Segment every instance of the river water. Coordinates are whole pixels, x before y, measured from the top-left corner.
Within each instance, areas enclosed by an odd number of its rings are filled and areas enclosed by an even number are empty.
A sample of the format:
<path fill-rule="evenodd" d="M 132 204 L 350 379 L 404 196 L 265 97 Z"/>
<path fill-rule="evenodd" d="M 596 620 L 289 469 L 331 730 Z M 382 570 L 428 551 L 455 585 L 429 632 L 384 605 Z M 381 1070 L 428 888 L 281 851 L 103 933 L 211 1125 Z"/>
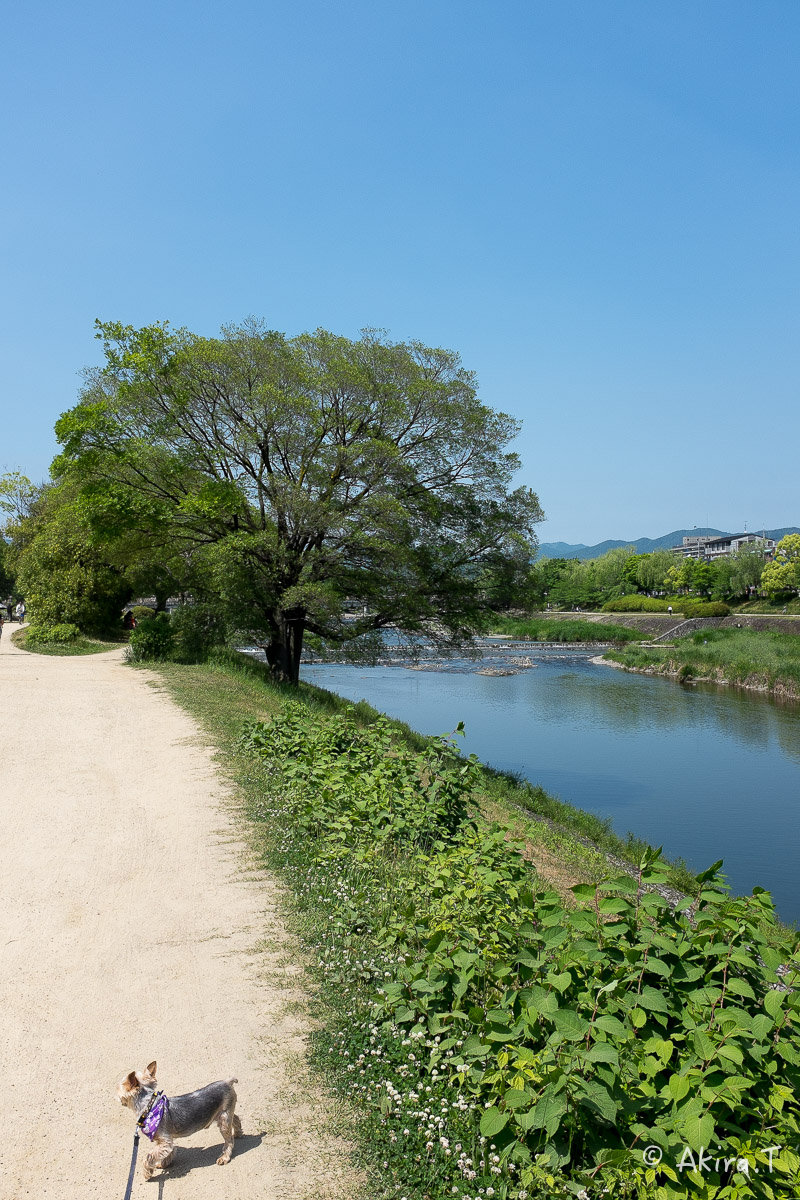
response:
<path fill-rule="evenodd" d="M 630 674 L 590 662 L 598 650 L 525 649 L 535 666 L 507 678 L 479 675 L 474 665 L 424 671 L 395 666 L 305 665 L 301 677 L 351 700 L 362 699 L 425 734 L 445 733 L 464 720 L 466 728 L 465 751 L 496 767 L 515 771 L 563 800 L 608 818 L 622 836 L 629 830 L 699 872 L 721 857 L 733 891 L 746 894 L 756 885 L 770 889 L 783 920 L 800 923 L 800 705 L 783 705 L 758 695 L 710 685 L 683 685 L 659 678 Z"/>

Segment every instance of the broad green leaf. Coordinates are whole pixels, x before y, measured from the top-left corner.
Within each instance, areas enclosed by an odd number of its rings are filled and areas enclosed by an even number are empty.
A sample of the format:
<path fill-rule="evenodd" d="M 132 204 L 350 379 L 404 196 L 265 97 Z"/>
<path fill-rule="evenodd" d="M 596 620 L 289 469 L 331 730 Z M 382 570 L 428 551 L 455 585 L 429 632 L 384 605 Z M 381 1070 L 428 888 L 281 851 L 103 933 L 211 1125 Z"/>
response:
<path fill-rule="evenodd" d="M 755 999 L 755 993 L 747 981 L 734 977 L 727 980 L 727 989 L 729 993 L 750 999 Z"/>
<path fill-rule="evenodd" d="M 621 1038 L 625 1036 L 626 1030 L 624 1024 L 617 1018 L 608 1014 L 604 1014 L 595 1018 L 594 1024 L 605 1032 L 615 1037 Z"/>
<path fill-rule="evenodd" d="M 580 1090 L 583 1094 L 580 1103 L 587 1102 L 596 1109 L 604 1119 L 610 1123 L 615 1122 L 617 1111 L 617 1105 L 606 1088 L 596 1080 L 580 1080 L 579 1084 Z"/>
<path fill-rule="evenodd" d="M 653 1011 L 662 1012 L 668 1012 L 668 1006 L 664 994 L 652 986 L 647 985 L 642 988 L 638 998 L 640 1006 Z"/>
<path fill-rule="evenodd" d="M 767 1013 L 772 1017 L 776 1019 L 782 1011 L 785 993 L 774 990 L 769 990 L 764 997 L 764 1007 Z"/>
<path fill-rule="evenodd" d="M 566 1112 L 568 1107 L 566 1097 L 562 1094 L 545 1093 L 536 1105 L 527 1112 L 517 1114 L 516 1120 L 523 1130 L 538 1129 L 544 1129 L 548 1136 L 552 1137 L 558 1129 L 562 1117 Z"/>
<path fill-rule="evenodd" d="M 549 978 L 549 982 L 560 992 L 565 991 L 568 986 L 572 983 L 572 976 L 568 970 L 554 975 Z"/>
<path fill-rule="evenodd" d="M 558 1010 L 558 1000 L 555 993 L 538 986 L 531 986 L 523 990 L 522 997 L 526 1006 L 541 1014 L 552 1015 Z"/>
<path fill-rule="evenodd" d="M 691 1116 L 683 1122 L 683 1131 L 687 1143 L 692 1150 L 699 1153 L 701 1147 L 706 1148 L 710 1147 L 715 1135 L 715 1125 L 712 1117 L 709 1113 L 702 1116 Z"/>
<path fill-rule="evenodd" d="M 480 1123 L 480 1131 L 482 1135 L 488 1138 L 496 1136 L 505 1126 L 510 1118 L 510 1113 L 503 1113 L 497 1107 L 493 1106 L 483 1112 Z"/>
<path fill-rule="evenodd" d="M 689 1092 L 691 1086 L 689 1080 L 684 1076 L 677 1074 L 673 1074 L 668 1081 L 669 1092 L 676 1103 L 683 1099 Z"/>
<path fill-rule="evenodd" d="M 557 1031 L 566 1039 L 572 1041 L 581 1040 L 589 1030 L 589 1022 L 583 1018 L 574 1009 L 559 1009 L 554 1016 L 554 1023 Z"/>
<path fill-rule="evenodd" d="M 607 1063 L 618 1065 L 619 1059 L 618 1053 L 614 1046 L 608 1043 L 594 1042 L 585 1057 L 586 1061 L 592 1062 Z"/>

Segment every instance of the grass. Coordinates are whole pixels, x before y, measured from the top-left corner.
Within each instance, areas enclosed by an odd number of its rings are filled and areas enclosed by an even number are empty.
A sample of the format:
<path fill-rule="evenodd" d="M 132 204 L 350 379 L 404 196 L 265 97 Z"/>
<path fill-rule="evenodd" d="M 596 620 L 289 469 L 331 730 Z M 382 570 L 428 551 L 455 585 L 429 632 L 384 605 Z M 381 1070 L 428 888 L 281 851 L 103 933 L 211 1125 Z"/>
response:
<path fill-rule="evenodd" d="M 40 654 L 52 656 L 78 656 L 102 653 L 125 643 L 126 639 L 121 637 L 113 640 L 107 640 L 86 636 L 82 636 L 67 643 L 61 643 L 41 644 L 34 647 L 27 644 L 28 629 L 24 628 L 14 632 L 11 636 L 12 642 L 15 646 L 30 653 Z"/>
<path fill-rule="evenodd" d="M 800 615 L 800 596 L 787 600 L 771 600 L 763 598 L 746 602 L 735 607 L 736 613 L 747 613 L 761 615 L 773 615 L 780 616 L 786 614 Z"/>
<path fill-rule="evenodd" d="M 752 689 L 766 690 L 800 699 L 800 640 L 795 635 L 749 629 L 721 628 L 698 632 L 676 640 L 674 645 L 655 648 L 645 647 L 631 647 L 609 652 L 607 657 L 627 668 L 651 669 L 677 675 L 682 680 L 710 679 Z"/>
<path fill-rule="evenodd" d="M 531 616 L 524 618 L 499 617 L 493 624 L 492 633 L 507 635 L 517 638 L 529 638 L 534 641 L 557 642 L 624 643 L 643 640 L 641 631 L 610 623 L 573 619 L 557 619 Z"/>

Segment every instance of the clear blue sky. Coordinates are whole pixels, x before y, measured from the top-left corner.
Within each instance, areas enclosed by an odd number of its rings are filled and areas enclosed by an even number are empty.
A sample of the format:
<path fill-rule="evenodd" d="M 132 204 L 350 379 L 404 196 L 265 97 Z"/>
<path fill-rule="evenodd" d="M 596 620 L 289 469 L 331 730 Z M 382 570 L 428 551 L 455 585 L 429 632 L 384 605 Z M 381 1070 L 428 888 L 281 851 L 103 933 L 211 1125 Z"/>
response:
<path fill-rule="evenodd" d="M 0 467 L 43 477 L 54 451 L 53 420 L 75 402 L 82 366 L 98 361 L 94 317 L 143 324 L 162 318 L 207 334 L 252 312 L 290 334 L 321 325 L 351 336 L 367 324 L 456 349 L 478 375 L 485 402 L 523 418 L 521 479 L 537 489 L 548 517 L 541 539 L 579 541 L 659 535 L 682 526 L 750 527 L 800 524 L 798 489 L 799 86 L 800 6 L 796 0 L 713 0 L 659 4 L 620 0 L 327 0 L 62 4 L 6 5 L 0 54 L 0 119 L 3 177 Z"/>

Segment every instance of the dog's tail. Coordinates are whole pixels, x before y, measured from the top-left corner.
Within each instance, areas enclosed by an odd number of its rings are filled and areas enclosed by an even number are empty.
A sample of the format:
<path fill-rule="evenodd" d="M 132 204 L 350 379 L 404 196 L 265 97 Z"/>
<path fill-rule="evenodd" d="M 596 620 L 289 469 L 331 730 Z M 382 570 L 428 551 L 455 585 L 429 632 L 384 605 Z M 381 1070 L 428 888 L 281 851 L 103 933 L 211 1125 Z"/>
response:
<path fill-rule="evenodd" d="M 234 1077 L 229 1079 L 226 1082 L 230 1085 L 232 1085 L 238 1083 L 238 1079 Z"/>

